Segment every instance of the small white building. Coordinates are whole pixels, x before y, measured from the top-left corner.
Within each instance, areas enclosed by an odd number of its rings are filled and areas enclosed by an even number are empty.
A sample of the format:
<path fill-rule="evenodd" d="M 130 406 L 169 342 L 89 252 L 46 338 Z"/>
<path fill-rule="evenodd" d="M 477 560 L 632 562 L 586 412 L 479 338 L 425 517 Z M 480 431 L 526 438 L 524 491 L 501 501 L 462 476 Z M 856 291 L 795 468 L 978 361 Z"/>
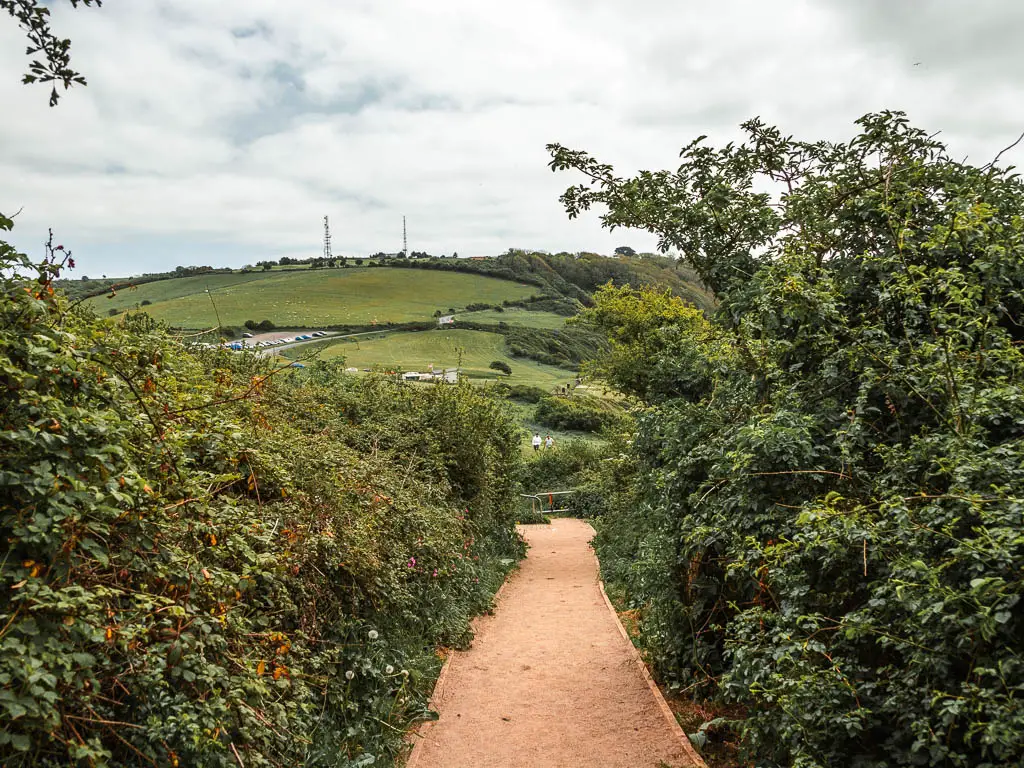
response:
<path fill-rule="evenodd" d="M 455 315 L 443 315 L 438 318 L 438 325 L 442 326 L 454 323 L 455 319 Z"/>

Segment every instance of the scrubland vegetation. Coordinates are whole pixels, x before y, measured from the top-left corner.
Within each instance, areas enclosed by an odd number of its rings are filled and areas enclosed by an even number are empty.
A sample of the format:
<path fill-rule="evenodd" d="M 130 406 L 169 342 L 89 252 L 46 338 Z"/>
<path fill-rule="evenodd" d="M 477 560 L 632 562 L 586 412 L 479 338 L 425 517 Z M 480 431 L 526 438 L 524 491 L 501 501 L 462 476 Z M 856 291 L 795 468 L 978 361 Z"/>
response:
<path fill-rule="evenodd" d="M 666 686 L 746 713 L 706 724 L 694 740 L 737 739 L 737 764 L 788 766 L 1004 766 L 1024 763 L 1024 391 L 1024 187 L 1013 173 L 993 165 L 974 167 L 950 159 L 942 145 L 894 112 L 863 117 L 859 135 L 847 144 L 799 143 L 756 121 L 746 124 L 747 142 L 715 150 L 699 139 L 684 150 L 679 169 L 622 179 L 587 155 L 552 146 L 554 168 L 580 169 L 594 182 L 570 189 L 563 198 L 571 216 L 604 204 L 606 225 L 649 227 L 693 266 L 720 303 L 711 318 L 660 291 L 604 288 L 583 319 L 609 335 L 612 348 L 590 368 L 636 400 L 636 429 L 613 442 L 595 481 L 605 494 L 596 543 L 604 574 L 634 610 L 643 648 Z"/>
<path fill-rule="evenodd" d="M 111 323 L 74 309 L 50 285 L 63 261 L 55 250 L 32 279 L 29 261 L 2 245 L 0 351 L 6 395 L 0 408 L 4 449 L 0 454 L 0 683 L 0 762 L 7 766 L 86 765 L 383 765 L 400 751 L 403 727 L 425 713 L 425 701 L 440 663 L 434 649 L 467 642 L 469 617 L 488 607 L 494 590 L 524 551 L 513 527 L 513 480 L 520 462 L 519 432 L 503 403 L 469 386 L 417 388 L 382 379 L 343 377 L 328 363 L 294 374 L 275 371 L 257 357 L 183 345 L 142 315 Z"/>

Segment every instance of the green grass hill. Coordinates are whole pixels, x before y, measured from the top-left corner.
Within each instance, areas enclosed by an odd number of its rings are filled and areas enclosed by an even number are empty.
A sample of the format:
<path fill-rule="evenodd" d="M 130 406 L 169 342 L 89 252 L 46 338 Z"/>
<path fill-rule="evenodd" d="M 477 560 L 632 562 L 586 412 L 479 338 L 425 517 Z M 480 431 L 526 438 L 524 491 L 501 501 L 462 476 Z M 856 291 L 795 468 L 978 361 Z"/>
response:
<path fill-rule="evenodd" d="M 549 389 L 575 379 L 575 374 L 569 370 L 539 363 L 526 358 L 512 357 L 507 350 L 504 339 L 501 335 L 477 330 L 439 330 L 430 331 L 383 333 L 378 337 L 359 337 L 341 342 L 321 344 L 320 359 L 329 360 L 343 357 L 347 365 L 361 369 L 379 366 L 387 369 L 410 371 L 426 371 L 430 363 L 437 369 L 461 366 L 463 373 L 473 378 L 501 379 L 517 384 L 526 384 Z M 492 361 L 502 361 L 509 364 L 513 376 L 507 377 L 488 367 Z M 284 353 L 292 357 L 297 357 L 304 352 L 301 347 Z"/>
<path fill-rule="evenodd" d="M 240 326 L 247 320 L 270 319 L 276 326 L 317 327 L 340 324 L 397 323 L 430 319 L 436 310 L 460 309 L 473 302 L 492 304 L 525 299 L 538 292 L 536 287 L 487 276 L 457 272 L 397 270 L 359 267 L 333 270 L 300 270 L 284 272 L 221 273 L 156 281 L 118 291 L 114 297 L 98 296 L 85 301 L 103 315 L 112 309 L 123 311 L 139 306 L 155 319 L 180 328 L 200 329 L 218 326 L 217 315 L 222 326 Z"/>
<path fill-rule="evenodd" d="M 96 281 L 69 281 L 62 287 L 73 298 L 80 297 L 102 317 L 139 309 L 171 327 L 190 330 L 231 329 L 237 334 L 246 322 L 269 321 L 278 328 L 366 327 L 421 322 L 420 329 L 307 344 L 284 352 L 290 358 L 306 358 L 313 350 L 326 360 L 343 357 L 349 367 L 413 370 L 460 365 L 465 375 L 478 380 L 503 380 L 503 375 L 490 367 L 492 363 L 508 364 L 513 372 L 509 381 L 550 390 L 574 379 L 579 363 L 595 354 L 601 341 L 586 329 L 566 325 L 566 319 L 591 302 L 594 290 L 607 283 L 656 286 L 682 297 L 708 312 L 715 302 L 692 273 L 672 259 L 650 255 L 605 257 L 594 254 L 547 254 L 512 250 L 498 257 L 479 260 L 429 259 L 374 260 L 373 265 L 320 268 L 318 264 L 289 264 L 287 268 L 227 270 L 208 267 L 179 267 L 172 273 L 147 275 L 110 293 L 107 286 Z M 435 316 L 452 312 L 461 327 L 427 330 Z"/>

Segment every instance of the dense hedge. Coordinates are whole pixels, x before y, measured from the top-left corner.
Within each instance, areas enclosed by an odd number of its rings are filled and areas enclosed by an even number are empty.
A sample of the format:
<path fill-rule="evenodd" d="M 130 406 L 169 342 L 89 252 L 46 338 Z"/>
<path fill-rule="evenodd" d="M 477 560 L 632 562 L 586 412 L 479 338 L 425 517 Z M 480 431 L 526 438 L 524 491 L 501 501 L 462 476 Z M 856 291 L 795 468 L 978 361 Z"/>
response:
<path fill-rule="evenodd" d="M 583 168 L 599 181 L 593 188 L 572 188 L 565 197 L 571 213 L 605 202 L 609 225 L 646 225 L 687 256 L 722 302 L 713 322 L 662 293 L 606 290 L 588 319 L 611 334 L 612 350 L 595 368 L 642 402 L 637 435 L 599 465 L 609 504 L 596 541 L 606 578 L 621 585 L 641 617 L 642 639 L 663 680 L 746 707 L 747 718 L 736 725 L 751 761 L 768 766 L 999 766 L 1024 764 L 1024 248 L 1024 187 L 1014 175 L 995 166 L 973 167 L 951 160 L 939 143 L 889 112 L 860 120 L 862 132 L 848 144 L 802 143 L 752 121 L 749 142 L 715 150 L 696 142 L 685 149 L 679 169 L 622 180 L 585 156 L 555 147 L 555 166 Z M 762 192 L 774 182 L 787 191 L 779 199 Z"/>
<path fill-rule="evenodd" d="M 554 503 L 556 507 L 569 509 L 568 514 L 581 517 L 589 517 L 603 513 L 604 490 L 598 486 L 596 480 L 600 463 L 605 457 L 604 446 L 593 441 L 578 439 L 562 440 L 551 449 L 545 449 L 530 455 L 523 464 L 519 474 L 520 485 L 524 493 L 539 494 L 545 491 L 574 491 L 572 495 L 560 496 L 550 499 L 542 499 L 542 506 Z M 527 502 L 523 508 L 530 506 Z"/>
<path fill-rule="evenodd" d="M 553 429 L 589 432 L 599 432 L 603 429 L 616 426 L 622 422 L 622 413 L 615 405 L 592 396 L 574 394 L 570 396 L 560 396 L 552 395 L 544 397 L 538 404 L 534 412 L 534 422 Z"/>
<path fill-rule="evenodd" d="M 114 765 L 250 766 L 386 764 L 400 750 L 402 727 L 425 711 L 425 698 L 439 665 L 435 646 L 466 642 L 469 616 L 487 607 L 494 589 L 523 552 L 513 526 L 513 486 L 520 458 L 518 430 L 501 403 L 470 387 L 410 387 L 386 380 L 345 377 L 327 365 L 276 375 L 259 358 L 179 345 L 142 315 L 112 326 L 68 308 L 49 286 L 57 266 L 44 266 L 38 281 L 12 277 L 12 267 L 26 272 L 28 263 L 0 242 L 0 380 L 7 395 L 0 403 L 0 761 L 5 766 Z"/>

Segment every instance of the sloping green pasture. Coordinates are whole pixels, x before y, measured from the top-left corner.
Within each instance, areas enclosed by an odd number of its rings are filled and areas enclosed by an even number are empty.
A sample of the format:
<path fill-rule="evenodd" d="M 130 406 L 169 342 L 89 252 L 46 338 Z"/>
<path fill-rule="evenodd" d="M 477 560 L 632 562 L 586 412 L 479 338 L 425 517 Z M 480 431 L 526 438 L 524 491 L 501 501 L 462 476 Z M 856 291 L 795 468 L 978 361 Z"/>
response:
<path fill-rule="evenodd" d="M 328 360 L 343 356 L 347 365 L 361 369 L 377 366 L 392 370 L 425 371 L 431 363 L 435 369 L 455 367 L 460 364 L 465 374 L 471 377 L 500 379 L 519 384 L 530 384 L 548 389 L 572 381 L 576 374 L 571 371 L 538 363 L 528 359 L 511 357 L 506 350 L 502 335 L 480 331 L 440 330 L 394 333 L 377 337 L 365 337 L 321 345 L 321 359 Z M 489 363 L 498 359 L 509 364 L 513 372 L 510 378 L 489 368 Z M 284 353 L 295 358 L 305 351 L 301 347 Z"/>
<path fill-rule="evenodd" d="M 360 324 L 416 321 L 430 318 L 436 310 L 459 309 L 472 302 L 498 303 L 525 298 L 536 292 L 536 288 L 501 279 L 456 272 L 370 268 L 348 268 L 344 269 L 220 274 L 157 281 L 121 291 L 113 298 L 95 297 L 86 302 L 105 315 L 112 309 L 123 311 L 148 302 L 143 308 L 154 318 L 176 327 L 197 329 L 213 327 L 218 324 L 217 313 L 222 326 L 240 326 L 247 320 L 269 320 L 282 327 L 316 327 L 337 324 Z"/>
<path fill-rule="evenodd" d="M 530 311 L 515 307 L 502 310 L 485 310 L 463 313 L 459 313 L 456 317 L 456 322 L 461 321 L 477 323 L 497 324 L 503 322 L 509 325 L 531 328 L 558 329 L 565 327 L 566 317 L 553 312 L 545 311 Z"/>

